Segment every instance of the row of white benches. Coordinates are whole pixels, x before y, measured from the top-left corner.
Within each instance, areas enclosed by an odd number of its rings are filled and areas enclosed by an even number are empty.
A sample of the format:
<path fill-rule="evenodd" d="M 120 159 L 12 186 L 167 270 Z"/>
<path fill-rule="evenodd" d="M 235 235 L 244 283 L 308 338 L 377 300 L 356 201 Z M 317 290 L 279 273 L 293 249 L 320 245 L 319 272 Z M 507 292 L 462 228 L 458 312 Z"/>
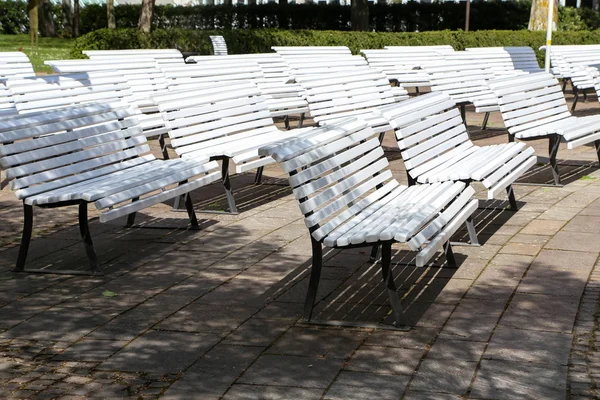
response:
<path fill-rule="evenodd" d="M 199 82 L 201 88 L 156 92 L 150 97 L 180 159 L 164 161 L 152 158 L 138 118 L 141 114 L 127 79 L 103 90 L 102 79 L 110 79 L 110 73 L 98 72 L 88 86 L 64 76 L 54 77 L 60 84 L 52 86 L 43 78 L 28 78 L 48 86 L 25 92 L 27 78 L 7 81 L 10 89 L 15 91 L 15 102 L 24 114 L 3 119 L 0 131 L 0 161 L 12 188 L 24 203 L 25 229 L 17 268 L 24 269 L 32 224 L 33 206 L 79 205 L 81 230 L 92 268 L 96 263 L 87 222 L 87 204 L 93 202 L 102 213 L 101 222 L 121 217 L 222 179 L 227 188 L 229 160 L 233 160 L 240 172 L 263 167 L 275 158 L 290 176 L 289 180 L 312 235 L 314 266 L 304 314 L 309 317 L 319 278 L 321 247 L 382 246 L 382 267 L 398 324 L 401 312 L 389 268 L 392 242 L 405 242 L 418 253 L 416 265 L 426 265 L 438 250 L 444 249 L 451 264 L 453 256 L 447 240 L 470 217 L 478 204 L 465 182 L 482 181 L 491 199 L 507 188 L 512 205 L 516 207 L 510 185 L 536 162 L 533 150 L 522 143 L 477 147 L 470 141 L 454 101 L 448 93 L 436 92 L 398 103 L 384 75 L 363 65 L 333 75 L 305 74 L 297 77 L 314 103 L 353 99 L 352 90 L 359 90 L 360 104 L 370 104 L 358 111 L 350 102 L 341 105 L 351 107 L 336 118 L 321 120 L 325 127 L 280 131 L 275 127 L 266 97 L 252 79 Z M 490 84 L 510 133 L 521 139 L 548 137 L 553 145 L 563 139 L 572 147 L 600 139 L 598 118 L 571 118 L 556 80 L 545 73 L 503 78 Z M 376 134 L 393 128 L 412 183 L 421 183 L 408 188 L 400 185 L 392 177 Z M 117 92 L 128 103 L 71 105 L 112 98 L 93 98 Z M 185 202 L 193 225 L 197 224 L 188 195 Z M 71 107 L 55 110 L 57 97 Z M 223 159 L 220 172 L 215 159 Z M 353 79 L 371 73 L 367 80 Z M 323 74 L 333 66 L 322 65 Z"/>

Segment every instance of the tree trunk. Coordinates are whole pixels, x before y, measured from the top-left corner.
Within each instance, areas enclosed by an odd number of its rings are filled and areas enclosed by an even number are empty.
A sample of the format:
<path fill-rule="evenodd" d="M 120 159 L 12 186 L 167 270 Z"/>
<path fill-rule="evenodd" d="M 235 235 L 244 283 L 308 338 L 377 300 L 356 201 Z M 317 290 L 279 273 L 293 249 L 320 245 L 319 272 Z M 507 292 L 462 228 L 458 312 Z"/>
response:
<path fill-rule="evenodd" d="M 548 0 L 533 0 L 531 10 L 529 24 L 528 29 L 532 31 L 547 31 L 548 7 Z M 554 8 L 552 30 L 556 30 L 558 22 L 558 0 L 553 1 Z"/>
<path fill-rule="evenodd" d="M 116 20 L 114 8 L 114 0 L 106 0 L 108 28 L 111 29 L 116 29 Z"/>
<path fill-rule="evenodd" d="M 138 24 L 138 29 L 146 33 L 150 33 L 151 29 L 151 25 L 155 0 L 142 0 L 142 4 Z"/>
<path fill-rule="evenodd" d="M 224 4 L 223 2 L 224 5 L 230 5 L 231 7 L 232 3 L 232 0 L 224 0 Z"/>
<path fill-rule="evenodd" d="M 71 0 L 62 0 L 62 8 L 63 28 L 64 30 L 63 35 L 67 37 L 71 37 L 73 32 L 73 13 L 72 4 Z"/>
<path fill-rule="evenodd" d="M 29 26 L 31 43 L 32 53 L 38 46 L 38 32 L 39 28 L 38 11 L 38 0 L 28 0 L 28 6 L 27 4 L 29 19 Z"/>
<path fill-rule="evenodd" d="M 369 15 L 368 0 L 351 0 L 351 22 L 352 30 L 357 31 L 369 31 Z"/>
<path fill-rule="evenodd" d="M 600 1 L 598 0 L 592 0 L 592 9 L 595 11 L 600 11 Z"/>
<path fill-rule="evenodd" d="M 53 19 L 51 5 L 49 0 L 39 0 L 39 10 L 38 12 L 39 16 L 40 24 L 39 28 L 41 36 L 46 37 L 56 37 L 57 35 Z"/>
<path fill-rule="evenodd" d="M 79 35 L 79 0 L 74 0 L 74 4 L 73 23 L 73 37 L 78 37 Z"/>

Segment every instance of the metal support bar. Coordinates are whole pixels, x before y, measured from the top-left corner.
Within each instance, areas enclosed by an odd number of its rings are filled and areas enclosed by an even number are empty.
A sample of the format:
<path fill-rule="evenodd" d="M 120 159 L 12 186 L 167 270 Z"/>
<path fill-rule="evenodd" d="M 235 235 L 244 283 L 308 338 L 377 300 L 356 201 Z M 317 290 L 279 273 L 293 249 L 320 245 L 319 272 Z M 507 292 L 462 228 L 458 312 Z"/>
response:
<path fill-rule="evenodd" d="M 444 251 L 445 255 L 448 265 L 449 268 L 457 268 L 457 263 L 450 242 L 446 242 L 444 246 Z"/>
<path fill-rule="evenodd" d="M 385 136 L 385 132 L 381 132 L 379 135 L 379 140 L 380 144 L 383 143 L 384 138 Z"/>
<path fill-rule="evenodd" d="M 382 243 L 382 264 L 381 268 L 383 277 L 394 316 L 395 326 L 398 327 L 402 325 L 402 318 L 403 310 L 399 296 L 397 292 L 397 288 L 394 281 L 393 274 L 391 270 L 391 242 Z"/>
<path fill-rule="evenodd" d="M 229 169 L 229 160 L 230 159 L 226 158 L 222 160 L 222 180 L 227 199 L 228 204 L 230 213 L 238 214 L 238 213 L 232 191 L 230 182 Z"/>
<path fill-rule="evenodd" d="M 568 79 L 567 78 L 563 78 L 563 82 L 562 89 L 563 93 L 565 92 L 568 81 Z"/>
<path fill-rule="evenodd" d="M 574 86 L 573 85 L 574 98 L 573 103 L 571 109 L 572 114 L 574 112 L 578 101 L 579 95 L 579 90 Z"/>
<path fill-rule="evenodd" d="M 309 282 L 309 286 L 304 306 L 303 315 L 305 320 L 309 321 L 311 318 L 314 305 L 318 288 L 321 272 L 323 260 L 322 259 L 322 244 L 316 240 L 311 236 L 312 254 L 312 267 Z"/>
<path fill-rule="evenodd" d="M 161 134 L 160 136 L 159 134 L 158 140 L 163 157 L 165 160 L 169 159 L 169 156 L 166 143 L 163 134 Z"/>
<path fill-rule="evenodd" d="M 87 203 L 83 202 L 79 204 L 79 228 L 80 232 L 84 245 L 86 253 L 88 257 L 90 269 L 92 273 L 95 273 L 98 265 L 97 257 L 94 249 L 90 231 L 89 229 L 88 216 Z"/>
<path fill-rule="evenodd" d="M 486 112 L 484 118 L 482 126 L 482 130 L 484 130 L 487 128 L 488 120 L 489 122 L 490 112 Z"/>
<path fill-rule="evenodd" d="M 285 115 L 283 119 L 286 130 L 290 130 L 291 129 L 289 121 L 289 116 L 287 115 Z"/>
<path fill-rule="evenodd" d="M 264 170 L 264 166 L 263 168 L 262 166 L 258 168 L 255 177 L 254 184 L 257 185 L 261 183 L 262 179 L 263 172 Z"/>
<path fill-rule="evenodd" d="M 24 268 L 30 244 L 31 240 L 33 223 L 33 206 L 27 205 L 23 202 L 24 216 L 24 222 L 21 243 L 20 247 L 16 266 L 15 271 L 24 271 Z"/>
<path fill-rule="evenodd" d="M 466 115 L 466 105 L 464 104 L 460 104 L 460 111 L 461 117 L 465 126 L 467 126 Z"/>
<path fill-rule="evenodd" d="M 135 220 L 137 213 L 135 212 L 132 213 L 127 216 L 127 221 L 125 227 L 129 228 L 133 226 L 135 222 Z M 136 197 L 132 199 L 132 202 L 138 201 L 140 197 Z"/>
<path fill-rule="evenodd" d="M 370 255 L 369 262 L 374 262 L 377 260 L 379 251 L 379 244 L 374 244 L 376 245 L 373 245 Z"/>
<path fill-rule="evenodd" d="M 560 141 L 560 135 L 549 135 L 549 157 L 555 185 L 561 185 L 559 172 L 558 170 L 557 155 L 559 149 Z"/>
<path fill-rule="evenodd" d="M 474 220 L 472 215 L 465 222 L 467 229 L 470 241 L 470 244 L 474 246 L 479 246 L 480 244 L 474 224 Z"/>
<path fill-rule="evenodd" d="M 512 134 L 508 133 L 508 139 L 509 143 L 511 143 L 515 141 L 515 136 Z"/>
<path fill-rule="evenodd" d="M 190 192 L 185 195 L 185 202 L 186 210 L 188 214 L 190 221 L 192 229 L 198 230 L 199 228 L 198 220 L 197 219 L 193 205 Z"/>
<path fill-rule="evenodd" d="M 299 117 L 298 128 L 302 128 L 303 126 L 303 125 L 305 118 L 305 113 L 301 113 Z"/>
<path fill-rule="evenodd" d="M 518 210 L 518 207 L 514 193 L 514 191 L 512 185 L 509 185 L 506 189 L 508 197 L 508 199 L 510 207 L 511 210 L 516 211 Z"/>

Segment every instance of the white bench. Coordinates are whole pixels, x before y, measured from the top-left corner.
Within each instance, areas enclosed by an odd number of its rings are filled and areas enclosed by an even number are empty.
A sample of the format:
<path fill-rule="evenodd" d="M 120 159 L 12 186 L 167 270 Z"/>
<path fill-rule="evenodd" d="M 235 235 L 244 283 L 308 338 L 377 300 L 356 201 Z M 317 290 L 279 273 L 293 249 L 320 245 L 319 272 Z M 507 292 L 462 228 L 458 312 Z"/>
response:
<path fill-rule="evenodd" d="M 352 54 L 349 48 L 345 46 L 274 46 L 270 48 L 285 58 L 289 56 L 295 56 L 316 55 L 320 56 L 335 55 L 333 56 L 342 55 L 350 55 Z"/>
<path fill-rule="evenodd" d="M 5 118 L 0 123 L 0 165 L 4 168 L 10 187 L 24 206 L 24 224 L 23 235 L 16 268 L 19 272 L 24 270 L 33 226 L 33 206 L 54 208 L 78 204 L 80 229 L 92 273 L 97 270 L 97 262 L 88 225 L 87 206 L 92 202 L 100 212 L 100 222 L 106 222 L 128 215 L 128 225 L 132 224 L 136 212 L 151 206 L 186 194 L 193 190 L 220 179 L 217 163 L 204 158 L 160 161 L 153 157 L 142 130 L 135 119 L 135 111 L 126 103 L 109 104 L 89 104 L 85 106 L 74 106 L 64 109 L 42 111 Z M 198 226 L 190 198 L 186 196 L 187 209 L 193 228 Z"/>
<path fill-rule="evenodd" d="M 188 58 L 195 61 L 195 64 L 188 64 L 179 68 L 165 68 L 164 70 L 171 82 L 170 87 L 176 90 L 192 88 L 198 83 L 202 85 L 206 82 L 237 81 L 250 81 L 256 84 L 265 98 L 273 117 L 283 117 L 286 125 L 290 129 L 289 120 L 291 116 L 298 116 L 300 127 L 303 123 L 304 114 L 308 112 L 308 106 L 303 88 L 295 83 L 288 83 L 291 78 L 291 70 L 279 55 L 273 53 L 268 55 L 218 56 L 196 56 Z"/>
<path fill-rule="evenodd" d="M 494 75 L 490 67 L 484 64 L 470 62 L 467 56 L 456 55 L 454 53 L 446 57 L 452 57 L 452 61 L 446 60 L 445 64 L 429 65 L 424 67 L 425 71 L 429 74 L 432 91 L 437 91 L 446 93 L 459 105 L 463 119 L 466 123 L 465 105 L 470 104 L 474 104 L 476 113 L 485 113 L 483 125 L 483 130 L 486 127 L 490 112 L 497 111 L 499 109 L 496 98 L 489 88 L 487 82 L 494 79 Z"/>
<path fill-rule="evenodd" d="M 429 183 L 449 181 L 481 182 L 487 190 L 488 199 L 493 199 L 506 189 L 511 207 L 516 211 L 517 205 L 511 185 L 537 162 L 534 149 L 522 143 L 512 143 L 484 146 L 476 146 L 470 139 L 455 103 L 446 93 L 433 92 L 387 108 L 382 113 L 395 130 L 399 148 L 411 183 Z"/>
<path fill-rule="evenodd" d="M 401 87 L 392 88 L 386 76 L 381 72 L 368 67 L 356 67 L 351 71 L 338 73 L 332 76 L 326 75 L 306 75 L 298 76 L 298 81 L 306 90 L 306 94 L 311 114 L 315 122 L 321 125 L 333 123 L 347 117 L 352 116 L 360 117 L 366 120 L 375 132 L 382 134 L 392 129 L 387 120 L 374 112 L 377 108 L 408 99 L 408 93 Z"/>
<path fill-rule="evenodd" d="M 259 154 L 274 158 L 289 176 L 288 180 L 311 235 L 312 251 L 312 267 L 310 281 L 304 309 L 304 317 L 310 321 L 323 264 L 322 246 L 341 249 L 366 246 L 376 248 L 382 245 L 382 271 L 397 327 L 403 324 L 403 312 L 391 269 L 391 247 L 394 242 L 406 243 L 412 251 L 417 251 L 416 266 L 426 266 L 438 251 L 444 249 L 449 266 L 456 266 L 449 241 L 451 237 L 477 208 L 478 201 L 471 198 L 475 190 L 461 182 L 449 182 L 426 185 L 402 186 L 393 177 L 381 146 L 375 134 L 364 121 L 349 119 L 321 128 L 316 128 L 299 138 L 291 138 L 261 149 Z"/>
<path fill-rule="evenodd" d="M 11 92 L 15 106 L 20 113 L 26 113 L 41 110 L 52 109 L 93 102 L 113 101 L 121 99 L 137 107 L 138 102 L 128 80 L 123 76 L 111 71 L 98 71 L 98 72 L 52 75 L 24 78 L 10 78 L 6 83 Z M 144 114 L 140 113 L 137 117 L 147 137 L 160 137 L 167 132 L 161 115 L 157 113 Z"/>
<path fill-rule="evenodd" d="M 256 183 L 260 182 L 262 167 L 274 161 L 268 157 L 259 157 L 258 148 L 266 144 L 282 139 L 296 130 L 282 132 L 275 126 L 267 104 L 256 85 L 249 82 L 220 82 L 212 86 L 208 85 L 201 90 L 178 91 L 155 97 L 156 101 L 169 129 L 169 135 L 172 146 L 180 157 L 203 158 L 207 157 L 222 161 L 222 170 L 223 182 L 230 210 L 234 214 L 237 210 L 229 179 L 229 160 L 235 163 L 237 173 L 258 169 Z"/>
<path fill-rule="evenodd" d="M 123 50 L 85 50 L 81 52 L 93 60 L 99 60 L 103 59 L 108 60 L 112 60 L 115 62 L 128 62 L 128 58 L 154 58 L 159 65 L 178 64 L 182 64 L 185 62 L 182 54 L 178 49 L 127 49 Z"/>
<path fill-rule="evenodd" d="M 12 93 L 10 92 L 9 88 L 2 83 L 0 83 L 0 117 L 17 114 L 18 113 L 13 101 L 12 97 Z"/>
<path fill-rule="evenodd" d="M 429 75 L 420 69 L 425 59 L 427 63 L 431 62 L 428 54 L 426 58 L 416 58 L 410 55 L 401 54 L 385 49 L 377 49 L 375 50 L 360 50 L 367 60 L 370 67 L 382 71 L 391 82 L 396 82 L 401 86 L 407 88 L 413 87 L 418 91 L 422 88 L 427 88 L 430 86 Z M 436 58 L 442 58 L 439 54 Z"/>
<path fill-rule="evenodd" d="M 560 182 L 556 158 L 560 143 L 564 141 L 569 149 L 594 142 L 597 151 L 600 151 L 600 116 L 580 117 L 575 117 L 570 114 L 567 104 L 558 81 L 551 74 L 543 73 L 536 73 L 525 76 L 505 78 L 490 82 L 490 86 L 498 98 L 501 114 L 509 133 L 509 140 L 513 141 L 515 137 L 521 140 L 549 139 L 550 161 L 555 182 L 558 186 Z"/>
<path fill-rule="evenodd" d="M 227 47 L 224 37 L 219 35 L 220 36 L 215 36 L 211 35 L 209 37 L 211 41 L 213 48 L 213 54 L 216 55 L 226 55 L 228 54 Z"/>
<path fill-rule="evenodd" d="M 514 75 L 528 73 L 542 72 L 538 62 L 534 51 L 530 47 L 524 46 L 516 47 L 478 47 L 465 49 L 465 54 L 472 56 L 474 62 L 480 63 L 484 63 L 490 66 L 496 77 L 503 77 L 509 75 Z"/>
<path fill-rule="evenodd" d="M 305 75 L 315 75 L 336 74 L 351 71 L 358 67 L 364 67 L 368 66 L 367 61 L 361 56 L 343 55 L 339 56 L 323 55 L 307 55 L 296 57 L 284 57 L 286 61 L 292 70 L 294 78 L 298 79 L 298 77 Z"/>
<path fill-rule="evenodd" d="M 13 77 L 17 77 L 34 76 L 35 74 L 33 67 L 27 55 L 21 52 L 0 52 L 0 81 Z"/>

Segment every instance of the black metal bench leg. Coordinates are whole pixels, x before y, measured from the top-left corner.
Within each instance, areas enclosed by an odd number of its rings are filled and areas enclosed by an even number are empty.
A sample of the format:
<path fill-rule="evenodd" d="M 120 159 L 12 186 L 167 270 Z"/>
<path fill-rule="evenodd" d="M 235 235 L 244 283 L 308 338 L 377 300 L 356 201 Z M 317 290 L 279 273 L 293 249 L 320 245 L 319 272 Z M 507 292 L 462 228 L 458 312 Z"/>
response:
<path fill-rule="evenodd" d="M 398 294 L 391 269 L 391 243 L 385 243 L 381 245 L 382 249 L 382 273 L 383 277 L 394 316 L 395 324 L 396 327 L 400 327 L 403 323 L 402 317 L 403 311 L 400 298 Z"/>
<path fill-rule="evenodd" d="M 169 156 L 166 143 L 164 137 L 164 135 L 159 135 L 159 137 L 158 139 L 162 154 L 164 159 L 169 159 Z"/>
<path fill-rule="evenodd" d="M 229 169 L 229 159 L 225 158 L 222 162 L 222 180 L 227 199 L 230 213 L 238 213 L 232 191 L 230 182 Z"/>
<path fill-rule="evenodd" d="M 185 195 L 185 202 L 186 210 L 188 214 L 190 221 L 192 229 L 197 230 L 199 230 L 199 225 L 196 214 L 193 205 L 190 192 Z"/>
<path fill-rule="evenodd" d="M 557 162 L 557 154 L 559 149 L 560 141 L 560 137 L 557 135 L 551 135 L 549 138 L 549 157 L 552 171 L 555 185 L 561 185 Z"/>
<path fill-rule="evenodd" d="M 571 112 L 574 112 L 578 101 L 579 95 L 579 91 L 577 88 L 573 87 L 574 97 L 573 103 L 572 105 Z"/>
<path fill-rule="evenodd" d="M 30 244 L 31 240 L 33 224 L 33 207 L 24 203 L 23 202 L 24 216 L 24 222 L 21 243 L 17 260 L 15 271 L 23 271 L 24 269 Z"/>
<path fill-rule="evenodd" d="M 303 125 L 305 118 L 305 113 L 301 113 L 299 117 L 299 119 L 298 123 L 297 128 L 302 128 L 303 126 Z"/>
<path fill-rule="evenodd" d="M 385 132 L 381 132 L 379 135 L 378 139 L 379 139 L 380 144 L 382 143 L 385 137 Z"/>
<path fill-rule="evenodd" d="M 565 92 L 568 81 L 568 79 L 564 78 L 563 77 L 563 82 L 562 89 L 563 93 Z"/>
<path fill-rule="evenodd" d="M 130 228 L 134 225 L 137 213 L 135 212 L 133 212 L 127 216 L 127 221 L 125 226 L 126 228 Z M 132 199 L 132 202 L 138 201 L 140 197 L 136 197 Z"/>
<path fill-rule="evenodd" d="M 600 140 L 595 140 L 594 143 L 597 155 L 598 160 L 600 163 Z"/>
<path fill-rule="evenodd" d="M 472 216 L 471 216 L 466 220 L 465 225 L 466 225 L 471 245 L 478 246 L 480 245 L 478 238 L 477 232 L 474 225 L 474 220 Z"/>
<path fill-rule="evenodd" d="M 313 309 L 319 284 L 323 260 L 322 259 L 322 245 L 311 236 L 312 252 L 312 267 L 309 282 L 309 286 L 304 306 L 303 315 L 305 320 L 308 321 L 311 319 Z"/>
<path fill-rule="evenodd" d="M 490 112 L 486 112 L 484 118 L 482 126 L 482 130 L 484 130 L 487 128 L 488 120 L 489 122 Z"/>
<path fill-rule="evenodd" d="M 509 143 L 515 142 L 515 136 L 509 133 L 508 135 L 508 139 Z"/>
<path fill-rule="evenodd" d="M 79 228 L 82 239 L 84 243 L 85 249 L 89 262 L 90 269 L 92 273 L 96 272 L 98 266 L 98 262 L 96 254 L 94 249 L 88 222 L 88 216 L 87 203 L 79 203 Z"/>
<path fill-rule="evenodd" d="M 291 129 L 289 121 L 289 116 L 285 115 L 287 116 L 284 116 L 284 119 L 283 119 L 286 130 L 290 130 Z"/>
<path fill-rule="evenodd" d="M 262 179 L 263 171 L 264 171 L 264 167 L 259 167 L 257 170 L 255 177 L 254 184 L 257 185 L 261 183 Z"/>
<path fill-rule="evenodd" d="M 460 107 L 460 111 L 461 117 L 465 126 L 467 126 L 466 115 L 466 105 L 464 104 L 462 104 L 458 107 Z"/>
<path fill-rule="evenodd" d="M 446 242 L 444 246 L 444 251 L 447 262 L 449 268 L 457 268 L 457 263 L 450 242 Z"/>
<path fill-rule="evenodd" d="M 369 261 L 371 262 L 375 262 L 377 260 L 379 251 L 379 244 L 375 244 L 377 245 L 373 245 L 370 255 Z"/>
<path fill-rule="evenodd" d="M 516 211 L 518 210 L 518 206 L 516 200 L 513 187 L 511 186 L 513 185 L 509 185 L 506 189 L 508 197 L 508 199 L 510 207 L 511 210 Z"/>

